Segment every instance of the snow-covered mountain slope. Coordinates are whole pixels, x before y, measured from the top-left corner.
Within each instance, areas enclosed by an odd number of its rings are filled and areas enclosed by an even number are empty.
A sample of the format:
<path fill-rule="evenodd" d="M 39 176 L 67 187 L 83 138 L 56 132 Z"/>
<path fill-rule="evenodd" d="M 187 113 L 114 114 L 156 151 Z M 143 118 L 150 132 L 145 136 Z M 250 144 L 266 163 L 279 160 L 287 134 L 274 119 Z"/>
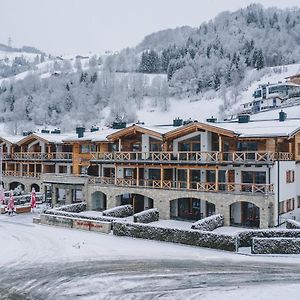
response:
<path fill-rule="evenodd" d="M 168 111 L 163 111 L 150 105 L 153 101 L 150 99 L 146 102 L 143 109 L 137 111 L 138 119 L 146 123 L 153 124 L 162 124 L 171 123 L 174 118 L 179 117 L 185 119 L 189 119 L 190 118 L 194 120 L 203 121 L 212 116 L 221 118 L 219 109 L 224 100 L 224 93 L 226 96 L 226 100 L 228 103 L 226 114 L 226 116 L 234 115 L 241 111 L 243 102 L 244 103 L 252 101 L 252 95 L 259 84 L 269 83 L 276 83 L 280 81 L 284 82 L 286 77 L 299 73 L 300 73 L 300 64 L 289 65 L 267 68 L 259 71 L 255 70 L 251 70 L 247 72 L 246 77 L 240 85 L 236 89 L 237 96 L 235 100 L 233 96 L 234 92 L 234 88 L 228 88 L 223 91 L 220 90 L 216 92 L 211 91 L 206 93 L 184 98 L 183 99 L 173 98 L 168 99 Z M 268 118 L 278 118 L 278 111 L 276 110 L 253 115 L 253 119 Z M 284 108 L 289 117 L 300 117 L 300 106 L 296 106 L 294 107 Z"/>

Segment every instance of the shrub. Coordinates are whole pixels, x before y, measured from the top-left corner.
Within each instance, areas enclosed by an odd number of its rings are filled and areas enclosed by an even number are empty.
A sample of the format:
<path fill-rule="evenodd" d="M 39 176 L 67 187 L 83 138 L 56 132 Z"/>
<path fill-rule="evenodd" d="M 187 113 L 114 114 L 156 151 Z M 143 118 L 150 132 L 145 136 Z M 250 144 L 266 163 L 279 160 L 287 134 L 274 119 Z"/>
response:
<path fill-rule="evenodd" d="M 300 254 L 300 238 L 253 238 L 251 250 L 251 253 L 256 254 Z"/>
<path fill-rule="evenodd" d="M 111 217 L 122 218 L 130 216 L 134 215 L 133 214 L 133 209 L 132 205 L 123 205 L 119 206 L 103 211 L 103 216 L 107 216 Z"/>
<path fill-rule="evenodd" d="M 202 219 L 192 224 L 191 228 L 194 229 L 208 231 L 212 231 L 217 228 L 220 227 L 224 226 L 224 216 L 220 214 L 216 214 Z"/>
<path fill-rule="evenodd" d="M 300 230 L 294 229 L 266 229 L 264 230 L 252 230 L 240 232 L 238 235 L 238 246 L 241 247 L 250 247 L 252 244 L 252 239 L 255 238 L 300 238 Z"/>
<path fill-rule="evenodd" d="M 124 222 L 114 221 L 113 224 L 113 234 L 119 236 L 127 236 L 136 238 L 140 238 L 170 242 L 183 244 L 217 249 L 231 251 L 236 251 L 236 236 L 228 235 L 224 235 L 218 234 L 211 232 L 195 230 L 188 230 L 168 228 L 164 228 L 156 226 L 152 226 L 145 224 L 141 224 Z"/>
<path fill-rule="evenodd" d="M 136 223 L 147 223 L 154 222 L 159 220 L 159 210 L 156 208 L 152 208 L 154 209 L 149 209 L 133 215 L 133 222 Z"/>
<path fill-rule="evenodd" d="M 286 220 L 286 228 L 289 229 L 300 229 L 300 222 L 295 221 L 290 219 Z"/>

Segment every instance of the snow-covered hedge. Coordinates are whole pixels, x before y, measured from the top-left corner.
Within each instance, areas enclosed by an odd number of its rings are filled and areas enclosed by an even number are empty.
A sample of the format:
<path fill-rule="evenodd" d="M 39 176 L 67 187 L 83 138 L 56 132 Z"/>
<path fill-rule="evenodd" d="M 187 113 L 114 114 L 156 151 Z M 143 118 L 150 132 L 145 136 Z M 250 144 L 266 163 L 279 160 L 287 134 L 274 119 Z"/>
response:
<path fill-rule="evenodd" d="M 56 210 L 54 209 L 49 209 L 51 210 L 47 210 L 43 213 L 49 215 L 62 216 L 74 218 L 84 219 L 88 220 L 103 221 L 112 222 L 117 219 L 117 218 L 102 216 L 93 216 L 81 214 L 69 212 Z"/>
<path fill-rule="evenodd" d="M 69 212 L 73 212 L 78 213 L 86 210 L 86 203 L 84 202 L 79 202 L 81 203 L 70 204 L 58 207 L 59 208 L 54 208 L 54 210 L 61 211 Z"/>
<path fill-rule="evenodd" d="M 290 219 L 286 220 L 286 228 L 289 229 L 300 229 L 300 222 L 295 221 Z"/>
<path fill-rule="evenodd" d="M 218 234 L 211 232 L 196 230 L 188 230 L 168 228 L 159 227 L 153 226 L 146 224 L 115 221 L 113 224 L 113 234 L 119 236 L 127 236 L 136 238 L 140 238 L 154 240 L 177 243 L 196 246 L 231 251 L 236 251 L 236 236 L 222 234 Z"/>
<path fill-rule="evenodd" d="M 250 247 L 252 243 L 252 239 L 255 238 L 300 238 L 300 230 L 294 229 L 266 229 L 264 230 L 252 230 L 240 232 L 238 235 L 238 246 L 241 247 Z"/>
<path fill-rule="evenodd" d="M 133 217 L 133 222 L 136 223 L 147 223 L 154 222 L 159 220 L 159 210 L 156 208 L 152 208 L 154 209 L 150 209 L 134 214 Z"/>
<path fill-rule="evenodd" d="M 130 216 L 134 215 L 133 214 L 133 209 L 132 205 L 123 205 L 119 206 L 106 210 L 102 212 L 103 214 L 103 216 L 107 216 L 111 217 L 122 218 Z"/>
<path fill-rule="evenodd" d="M 253 238 L 251 250 L 251 253 L 256 254 L 300 254 L 300 238 Z"/>
<path fill-rule="evenodd" d="M 202 219 L 192 224 L 191 228 L 194 229 L 206 231 L 212 231 L 217 228 L 220 227 L 224 226 L 224 216 L 220 214 L 216 214 Z"/>

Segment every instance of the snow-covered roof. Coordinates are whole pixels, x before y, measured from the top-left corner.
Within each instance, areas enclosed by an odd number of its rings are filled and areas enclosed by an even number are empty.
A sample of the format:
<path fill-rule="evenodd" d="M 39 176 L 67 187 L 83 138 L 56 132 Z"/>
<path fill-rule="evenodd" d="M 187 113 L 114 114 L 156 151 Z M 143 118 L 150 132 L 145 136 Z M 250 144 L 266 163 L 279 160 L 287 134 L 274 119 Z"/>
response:
<path fill-rule="evenodd" d="M 79 139 L 76 133 L 69 135 L 70 136 L 66 138 L 65 137 L 64 142 L 79 141 L 87 141 L 98 142 L 107 141 L 107 136 L 116 132 L 120 130 L 121 129 L 114 129 L 105 127 L 105 128 L 100 129 L 99 131 L 89 132 L 84 132 L 84 136 L 80 138 Z"/>
<path fill-rule="evenodd" d="M 267 111 L 264 111 L 256 113 L 251 115 L 251 120 L 274 120 L 279 118 L 279 113 L 281 110 L 285 112 L 286 113 L 288 118 L 300 118 L 300 105 L 294 105 L 296 106 L 284 107 L 283 107 L 275 109 L 271 109 Z"/>
<path fill-rule="evenodd" d="M 215 125 L 221 128 L 233 131 L 240 137 L 282 137 L 286 136 L 287 137 L 292 135 L 299 131 L 300 131 L 300 119 L 288 119 L 282 122 L 278 120 L 261 120 L 251 121 L 247 123 L 229 122 L 215 123 Z"/>
<path fill-rule="evenodd" d="M 1 140 L 5 142 L 7 142 L 11 144 L 15 144 L 17 143 L 25 137 L 21 135 L 10 135 L 8 136 L 1 136 L 0 139 Z"/>
<path fill-rule="evenodd" d="M 178 128 L 171 125 L 156 125 L 158 126 L 153 125 L 149 126 L 145 125 L 137 125 L 145 129 L 157 132 L 161 134 L 164 134 L 175 129 L 176 128 Z"/>

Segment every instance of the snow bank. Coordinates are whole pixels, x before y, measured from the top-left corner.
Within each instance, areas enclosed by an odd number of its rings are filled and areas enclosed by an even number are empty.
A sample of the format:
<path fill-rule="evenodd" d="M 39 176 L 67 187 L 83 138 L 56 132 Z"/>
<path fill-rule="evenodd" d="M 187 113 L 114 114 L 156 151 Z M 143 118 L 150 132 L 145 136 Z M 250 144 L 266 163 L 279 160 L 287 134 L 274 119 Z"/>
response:
<path fill-rule="evenodd" d="M 215 234 L 215 233 L 196 230 L 188 230 L 151 226 L 143 224 L 120 222 L 117 221 L 113 223 L 113 234 L 119 236 L 127 236 L 136 238 L 140 238 L 154 240 L 177 243 L 201 247 L 211 248 L 216 249 L 230 251 L 236 251 L 237 241 L 236 236 Z"/>
<path fill-rule="evenodd" d="M 133 209 L 132 205 L 122 205 L 103 211 L 103 216 L 114 217 L 118 218 L 122 218 L 130 216 L 134 215 L 133 214 Z"/>
<path fill-rule="evenodd" d="M 154 209 L 149 209 L 133 215 L 133 222 L 136 223 L 147 223 L 154 222 L 159 220 L 159 210 L 156 208 L 152 208 Z"/>
<path fill-rule="evenodd" d="M 215 229 L 224 225 L 224 216 L 220 214 L 216 214 L 202 219 L 192 224 L 191 228 L 194 229 L 206 231 L 212 231 Z"/>
<path fill-rule="evenodd" d="M 300 254 L 300 238 L 253 238 L 252 242 L 251 253 L 256 254 Z"/>
<path fill-rule="evenodd" d="M 300 222 L 295 221 L 290 219 L 286 220 L 286 228 L 289 229 L 300 229 Z"/>

